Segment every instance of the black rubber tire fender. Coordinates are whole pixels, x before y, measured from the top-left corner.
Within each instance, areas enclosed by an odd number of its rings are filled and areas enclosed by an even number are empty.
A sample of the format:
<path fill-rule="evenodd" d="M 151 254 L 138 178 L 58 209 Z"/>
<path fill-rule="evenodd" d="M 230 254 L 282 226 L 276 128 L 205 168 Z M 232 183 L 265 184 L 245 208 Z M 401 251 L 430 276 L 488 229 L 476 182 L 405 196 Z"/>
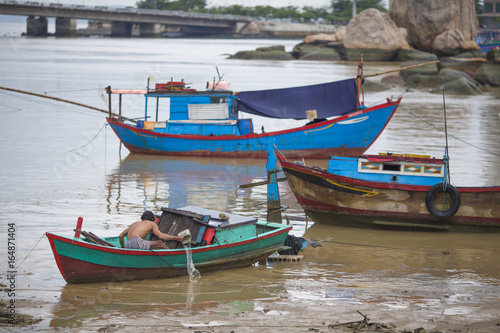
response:
<path fill-rule="evenodd" d="M 425 200 L 426 206 L 430 214 L 437 218 L 446 219 L 452 217 L 458 210 L 461 204 L 461 200 L 460 195 L 457 189 L 453 185 L 447 184 L 444 191 L 450 195 L 452 202 L 449 209 L 443 211 L 437 208 L 434 203 L 434 200 L 437 194 L 443 192 L 443 184 L 439 183 L 431 187 L 427 193 Z"/>

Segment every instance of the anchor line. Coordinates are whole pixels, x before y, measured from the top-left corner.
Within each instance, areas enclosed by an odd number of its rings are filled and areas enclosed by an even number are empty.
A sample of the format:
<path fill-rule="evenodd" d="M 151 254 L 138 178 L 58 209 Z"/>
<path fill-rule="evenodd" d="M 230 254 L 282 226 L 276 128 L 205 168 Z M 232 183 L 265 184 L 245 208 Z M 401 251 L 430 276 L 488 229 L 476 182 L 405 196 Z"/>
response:
<path fill-rule="evenodd" d="M 242 257 L 245 252 L 244 252 L 242 252 L 238 257 L 233 260 L 234 261 L 221 268 L 215 271 L 203 274 L 200 273 L 201 276 L 206 276 L 211 275 L 226 269 L 233 265 L 236 262 Z M 251 250 L 252 250 L 253 245 L 257 242 L 254 242 L 250 248 L 246 251 L 247 252 Z"/>
<path fill-rule="evenodd" d="M 440 251 L 420 249 L 410 248 L 401 248 L 385 246 L 377 245 L 373 245 L 356 243 L 342 242 L 326 240 L 321 240 L 323 241 L 315 241 L 318 242 L 323 242 L 335 244 L 346 245 L 357 246 L 368 247 L 381 248 L 395 250 L 400 250 L 407 251 L 409 250 L 414 251 L 418 251 L 432 253 L 442 253 L 446 255 L 450 254 L 450 252 L 448 251 Z"/>
<path fill-rule="evenodd" d="M 14 271 L 17 272 L 17 271 L 21 266 L 28 258 L 32 253 L 38 245 L 42 239 L 42 238 L 46 236 L 46 231 L 39 239 L 32 249 L 30 251 L 22 261 L 17 266 Z M 0 280 L 0 284 L 4 284 L 2 283 L 7 279 L 7 275 L 1 282 Z"/>
<path fill-rule="evenodd" d="M 74 151 L 79 150 L 87 146 L 95 140 L 103 129 L 109 124 L 105 122 L 104 124 L 94 137 L 86 144 L 78 148 L 73 149 L 69 150 L 69 152 L 73 152 Z M 106 145 L 105 146 L 106 148 Z"/>
<path fill-rule="evenodd" d="M 215 271 L 207 273 L 201 274 L 200 272 L 200 276 L 208 276 L 226 269 L 233 265 L 236 262 L 243 256 L 244 252 L 242 252 L 239 256 L 225 266 Z M 165 260 L 164 260 L 160 254 L 153 250 L 149 250 L 154 253 L 164 262 L 172 268 L 186 275 L 190 275 L 189 274 L 186 269 L 186 271 L 179 269 L 171 264 Z M 252 248 L 248 249 L 251 250 L 251 249 Z"/>
<path fill-rule="evenodd" d="M 159 253 L 154 250 L 150 249 L 150 251 L 156 254 L 161 260 L 172 268 L 186 275 L 188 275 L 188 272 L 183 270 L 179 269 L 164 259 L 163 258 Z"/>
<path fill-rule="evenodd" d="M 461 142 L 477 149 L 495 156 L 499 156 L 500 158 L 500 154 L 495 153 L 486 149 L 482 148 L 478 146 L 468 142 L 458 137 L 451 134 L 448 134 L 448 135 Z M 425 120 L 420 117 L 406 108 L 402 106 L 400 106 L 400 107 L 411 115 L 430 126 L 437 130 L 441 132 L 445 132 L 444 131 L 436 126 Z"/>

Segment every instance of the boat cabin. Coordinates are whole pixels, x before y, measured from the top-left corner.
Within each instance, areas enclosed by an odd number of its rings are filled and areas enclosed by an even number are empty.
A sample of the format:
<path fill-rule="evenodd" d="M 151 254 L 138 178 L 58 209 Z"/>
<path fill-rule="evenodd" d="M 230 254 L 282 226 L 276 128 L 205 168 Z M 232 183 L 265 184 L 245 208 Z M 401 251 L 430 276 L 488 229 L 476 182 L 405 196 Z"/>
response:
<path fill-rule="evenodd" d="M 329 160 L 328 171 L 335 174 L 355 178 L 371 181 L 406 184 L 423 185 L 427 185 L 431 186 L 442 181 L 442 179 L 445 175 L 445 162 L 441 159 L 432 158 L 427 155 L 405 154 L 380 154 L 378 155 L 362 155 L 357 158 L 331 156 Z"/>
<path fill-rule="evenodd" d="M 253 133 L 252 119 L 238 119 L 237 96 L 231 90 L 220 90 L 214 89 L 203 91 L 186 88 L 183 81 L 173 82 L 167 83 L 157 83 L 154 89 L 136 91 L 124 90 L 111 90 L 112 93 L 119 94 L 121 116 L 121 95 L 128 93 L 141 93 L 145 96 L 144 118 L 137 121 L 136 125 L 137 129 L 143 129 L 161 133 L 184 135 L 200 135 L 207 136 L 230 135 L 244 135 Z M 222 87 L 228 87 L 225 83 Z"/>
<path fill-rule="evenodd" d="M 241 241 L 243 236 L 256 233 L 255 225 L 258 221 L 257 218 L 238 215 L 192 206 L 189 206 L 178 209 L 162 208 L 162 214 L 157 223 L 160 230 L 164 233 L 172 235 L 176 235 L 186 229 L 190 229 L 192 247 L 203 246 L 214 244 L 221 245 Z M 183 248 L 183 245 L 175 241 L 166 241 L 166 245 L 170 248 Z M 150 240 L 158 240 L 156 236 L 152 235 Z M 238 232 L 233 231 L 238 228 Z"/>

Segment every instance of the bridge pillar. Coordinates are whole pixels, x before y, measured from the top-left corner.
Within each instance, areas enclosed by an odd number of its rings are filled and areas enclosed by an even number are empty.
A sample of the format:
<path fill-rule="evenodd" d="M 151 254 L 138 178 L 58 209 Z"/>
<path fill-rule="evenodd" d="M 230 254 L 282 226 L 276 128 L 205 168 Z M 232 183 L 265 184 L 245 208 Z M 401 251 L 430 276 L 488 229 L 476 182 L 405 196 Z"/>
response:
<path fill-rule="evenodd" d="M 55 34 L 56 36 L 67 37 L 72 37 L 76 36 L 77 30 L 77 19 L 60 17 L 56 17 L 56 29 Z"/>
<path fill-rule="evenodd" d="M 163 24 L 147 23 L 141 23 L 140 26 L 140 37 L 160 37 L 163 29 L 162 28 Z"/>
<path fill-rule="evenodd" d="M 114 21 L 116 22 L 112 22 L 111 29 L 111 36 L 116 37 L 131 37 L 132 35 L 132 28 L 133 24 L 131 23 Z"/>
<path fill-rule="evenodd" d="M 33 16 L 29 16 L 27 19 L 27 36 L 47 36 L 48 34 L 48 27 L 47 18 L 45 17 L 39 17 L 37 18 Z"/>

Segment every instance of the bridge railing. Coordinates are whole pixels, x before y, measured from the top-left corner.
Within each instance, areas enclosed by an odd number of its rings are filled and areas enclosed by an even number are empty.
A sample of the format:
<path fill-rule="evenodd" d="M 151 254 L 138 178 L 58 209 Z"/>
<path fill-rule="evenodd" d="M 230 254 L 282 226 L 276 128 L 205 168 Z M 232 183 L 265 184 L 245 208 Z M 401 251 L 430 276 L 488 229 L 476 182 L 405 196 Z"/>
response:
<path fill-rule="evenodd" d="M 21 6 L 43 8 L 58 8 L 73 9 L 91 11 L 125 13 L 129 13 L 164 16 L 171 16 L 191 18 L 213 19 L 217 20 L 242 21 L 247 22 L 253 20 L 253 19 L 249 17 L 226 14 L 213 14 L 192 12 L 146 9 L 126 7 L 122 8 L 110 8 L 106 6 L 91 6 L 54 3 L 46 3 L 34 1 L 1 0 L 0 0 L 0 4 Z"/>

